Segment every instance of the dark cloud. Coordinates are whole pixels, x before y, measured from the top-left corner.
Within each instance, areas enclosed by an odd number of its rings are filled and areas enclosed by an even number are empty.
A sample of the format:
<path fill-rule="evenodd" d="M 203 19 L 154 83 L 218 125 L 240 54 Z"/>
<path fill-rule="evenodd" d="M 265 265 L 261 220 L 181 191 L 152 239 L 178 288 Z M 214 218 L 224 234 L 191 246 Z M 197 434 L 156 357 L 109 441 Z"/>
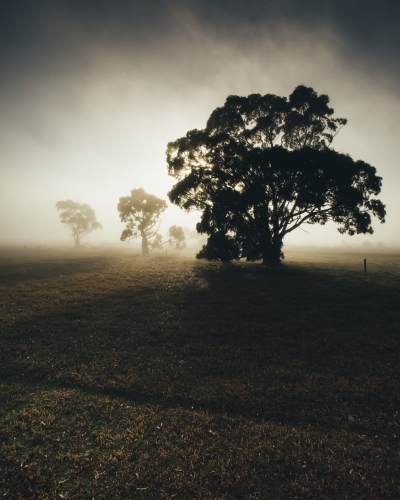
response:
<path fill-rule="evenodd" d="M 0 50 L 2 78 L 13 78 L 21 72 L 35 70 L 61 71 L 67 64 L 85 64 L 83 49 L 89 44 L 132 46 L 137 50 L 155 50 L 158 44 L 172 37 L 179 39 L 180 32 L 185 35 L 188 22 L 193 22 L 215 37 L 232 39 L 249 36 L 249 28 L 253 28 L 257 34 L 264 29 L 266 33 L 285 25 L 302 32 L 331 30 L 340 44 L 343 56 L 358 59 L 357 63 L 378 68 L 390 77 L 396 77 L 399 71 L 400 31 L 398 27 L 400 4 L 397 0 L 366 1 L 361 0 L 225 0 L 180 1 L 176 0 L 128 1 L 118 0 L 111 2 L 107 0 L 36 0 L 3 0 L 0 21 Z"/>

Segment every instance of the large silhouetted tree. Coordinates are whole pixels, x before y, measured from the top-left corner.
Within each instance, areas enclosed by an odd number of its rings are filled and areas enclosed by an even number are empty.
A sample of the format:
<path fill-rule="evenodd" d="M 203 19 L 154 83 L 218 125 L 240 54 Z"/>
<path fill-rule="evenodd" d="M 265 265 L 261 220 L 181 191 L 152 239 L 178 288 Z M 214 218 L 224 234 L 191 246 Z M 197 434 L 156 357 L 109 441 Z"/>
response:
<path fill-rule="evenodd" d="M 313 89 L 301 85 L 287 98 L 269 94 L 265 95 L 254 94 L 247 97 L 229 96 L 223 107 L 218 108 L 211 114 L 205 129 L 189 131 L 186 136 L 168 144 L 167 157 L 169 173 L 178 180 L 168 194 L 171 201 L 185 210 L 200 210 L 202 215 L 196 231 L 209 235 L 208 242 L 198 254 L 199 258 L 230 260 L 241 257 L 251 260 L 262 259 L 265 264 L 278 264 L 283 257 L 282 248 L 284 236 L 305 224 L 325 224 L 329 219 L 339 224 L 339 232 L 352 235 L 356 233 L 372 233 L 371 213 L 384 223 L 385 209 L 381 201 L 371 197 L 381 190 L 381 178 L 376 175 L 376 169 L 363 161 L 357 161 L 330 148 L 332 140 L 347 120 L 333 117 L 333 109 L 328 106 L 328 95 L 318 95 Z"/>
<path fill-rule="evenodd" d="M 87 204 L 81 204 L 68 199 L 64 201 L 57 201 L 56 206 L 57 210 L 61 211 L 59 215 L 62 223 L 66 225 L 71 229 L 75 244 L 76 247 L 80 247 L 82 238 L 94 230 L 101 229 L 102 225 L 97 221 L 94 210 Z"/>
<path fill-rule="evenodd" d="M 149 247 L 152 242 L 151 240 L 157 236 L 160 223 L 159 218 L 162 212 L 166 210 L 167 206 L 165 201 L 153 195 L 147 193 L 141 188 L 139 189 L 133 189 L 130 196 L 120 198 L 117 208 L 122 222 L 126 223 L 126 229 L 124 229 L 120 237 L 121 241 L 131 240 L 141 236 L 142 246 L 142 256 L 149 256 Z"/>

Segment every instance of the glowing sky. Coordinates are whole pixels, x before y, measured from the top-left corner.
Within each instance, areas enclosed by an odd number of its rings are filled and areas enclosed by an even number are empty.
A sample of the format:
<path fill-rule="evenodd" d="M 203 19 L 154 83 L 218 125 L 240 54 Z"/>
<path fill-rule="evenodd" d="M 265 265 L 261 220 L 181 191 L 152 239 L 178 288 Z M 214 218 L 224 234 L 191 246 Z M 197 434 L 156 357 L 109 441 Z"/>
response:
<path fill-rule="evenodd" d="M 194 128 L 203 128 L 213 109 L 223 104 L 227 96 L 271 93 L 288 96 L 298 84 L 303 84 L 329 95 L 337 117 L 346 117 L 349 122 L 332 144 L 336 149 L 376 166 L 384 181 L 380 199 L 387 205 L 387 224 L 372 223 L 376 234 L 351 238 L 338 234 L 334 225 L 305 227 L 309 234 L 297 230 L 285 243 L 338 245 L 342 243 L 383 242 L 388 245 L 399 243 L 400 183 L 397 146 L 400 135 L 400 66 L 399 3 L 394 1 L 256 1 L 161 1 L 3 0 L 0 27 L 0 242 L 28 241 L 37 244 L 71 242 L 68 232 L 61 226 L 55 204 L 57 200 L 70 199 L 91 205 L 104 228 L 86 240 L 118 242 L 122 227 L 116 208 L 119 197 L 128 195 L 131 189 L 142 187 L 163 199 L 174 181 L 168 177 L 165 156 L 166 144 Z M 198 215 L 186 215 L 176 207 L 170 207 L 163 218 L 163 231 L 174 223 L 194 228 Z"/>

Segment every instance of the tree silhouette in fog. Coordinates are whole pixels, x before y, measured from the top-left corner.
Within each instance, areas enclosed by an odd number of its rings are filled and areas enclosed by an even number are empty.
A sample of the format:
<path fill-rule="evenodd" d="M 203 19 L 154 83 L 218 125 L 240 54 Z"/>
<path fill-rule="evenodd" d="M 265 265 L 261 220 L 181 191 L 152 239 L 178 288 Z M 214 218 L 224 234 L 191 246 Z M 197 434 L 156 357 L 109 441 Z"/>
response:
<path fill-rule="evenodd" d="M 169 228 L 169 233 L 168 233 L 170 245 L 174 246 L 176 250 L 182 250 L 187 247 L 186 246 L 186 239 L 184 231 L 182 227 L 174 225 Z"/>
<path fill-rule="evenodd" d="M 168 239 L 164 242 L 161 233 L 156 234 L 151 244 L 151 248 L 156 249 L 162 249 L 163 246 L 167 244 L 170 246 L 174 246 L 176 250 L 183 250 L 186 246 L 186 238 L 182 227 L 174 225 L 169 228 L 167 235 Z"/>
<path fill-rule="evenodd" d="M 381 187 L 381 178 L 376 175 L 376 169 L 363 161 L 355 161 L 349 156 L 329 148 L 337 133 L 346 123 L 345 119 L 332 117 L 334 110 L 328 106 L 328 95 L 319 95 L 311 88 L 299 85 L 288 98 L 269 94 L 265 95 L 253 94 L 247 97 L 229 96 L 223 107 L 213 110 L 205 129 L 189 131 L 185 136 L 167 145 L 168 172 L 178 180 L 168 194 L 171 201 L 187 211 L 198 210 L 203 213 L 196 227 L 198 232 L 209 235 L 207 243 L 199 253 L 198 258 L 229 260 L 242 257 L 252 260 L 262 259 L 265 264 L 278 264 L 283 257 L 282 249 L 284 236 L 305 224 L 325 224 L 329 219 L 339 224 L 339 233 L 372 233 L 371 213 L 384 223 L 385 208 L 381 201 L 370 197 L 379 194 Z"/>
<path fill-rule="evenodd" d="M 126 227 L 123 231 L 120 238 L 123 241 L 129 240 L 141 237 L 142 255 L 149 256 L 149 247 L 153 244 L 151 240 L 156 241 L 156 236 L 158 232 L 160 224 L 159 218 L 161 213 L 165 211 L 167 207 L 167 203 L 163 200 L 153 195 L 146 193 L 142 187 L 138 189 L 133 189 L 130 196 L 120 197 L 118 205 L 118 211 L 122 222 L 126 223 Z"/>
<path fill-rule="evenodd" d="M 81 239 L 91 232 L 98 229 L 102 229 L 102 225 L 97 221 L 94 209 L 93 209 L 87 204 L 81 204 L 68 199 L 64 201 L 57 201 L 56 206 L 57 210 L 61 211 L 59 215 L 62 223 L 66 225 L 71 229 L 75 244 L 77 248 L 81 246 Z"/>

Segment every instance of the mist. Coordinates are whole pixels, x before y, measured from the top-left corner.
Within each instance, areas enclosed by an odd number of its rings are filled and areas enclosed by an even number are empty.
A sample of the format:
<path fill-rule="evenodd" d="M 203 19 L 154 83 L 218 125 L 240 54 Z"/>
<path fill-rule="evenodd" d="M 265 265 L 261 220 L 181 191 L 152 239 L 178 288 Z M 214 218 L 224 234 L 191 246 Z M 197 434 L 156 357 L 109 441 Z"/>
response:
<path fill-rule="evenodd" d="M 114 0 L 3 0 L 0 21 L 0 356 L 1 412 L 0 484 L 5 498 L 23 498 L 328 498 L 398 498 L 399 379 L 400 269 L 398 138 L 400 134 L 399 3 L 394 1 L 324 0 Z M 184 181 L 170 196 L 176 203 L 215 203 L 202 226 L 212 237 L 194 231 L 202 213 L 186 213 L 168 201 L 168 193 L 177 180 L 167 175 L 202 138 L 196 133 L 186 149 L 175 142 L 194 129 L 204 129 L 211 113 L 232 95 L 271 94 L 288 97 L 301 84 L 329 97 L 335 117 L 349 120 L 331 144 L 335 150 L 374 166 L 382 180 L 381 202 L 369 203 L 368 196 L 380 186 L 374 170 L 333 152 L 304 148 L 300 151 L 256 150 L 239 158 L 246 134 L 239 130 L 239 147 L 226 151 L 222 139 L 214 149 L 217 166 L 228 156 L 227 166 Z M 299 226 L 282 241 L 281 236 L 307 215 L 322 221 L 327 213 L 349 230 L 369 230 L 369 220 L 356 210 L 363 195 L 364 207 L 378 216 L 371 219 L 375 234 L 341 235 L 334 223 Z M 289 140 L 296 140 L 295 114 L 282 109 Z M 297 94 L 319 104 L 324 113 L 319 124 L 330 114 L 323 101 L 301 86 Z M 228 178 L 230 165 L 249 166 L 249 179 Z M 198 180 L 203 191 L 197 200 L 192 194 Z M 328 162 L 316 172 L 308 166 L 321 165 L 321 157 Z M 300 131 L 307 145 L 308 122 Z M 228 189 L 213 193 L 213 188 L 225 183 Z M 256 160 L 270 161 L 268 172 Z M 258 209 L 262 202 L 273 214 Z M 228 237 L 233 226 L 239 237 Z"/>
<path fill-rule="evenodd" d="M 119 198 L 140 187 L 164 200 L 175 179 L 168 177 L 165 156 L 166 145 L 194 128 L 203 128 L 212 111 L 223 104 L 227 96 L 271 93 L 288 96 L 298 84 L 310 85 L 319 93 L 328 94 L 337 117 L 345 117 L 349 121 L 332 144 L 335 149 L 374 165 L 384 181 L 380 199 L 385 203 L 388 215 L 386 225 L 373 220 L 374 234 L 351 237 L 339 234 L 333 224 L 322 226 L 305 226 L 306 232 L 298 230 L 285 239 L 285 245 L 343 245 L 361 244 L 365 241 L 394 245 L 400 242 L 396 215 L 400 212 L 398 192 L 400 176 L 396 158 L 400 105 L 396 59 L 399 46 L 389 12 L 390 2 L 383 3 L 379 12 L 367 6 L 362 16 L 354 17 L 356 10 L 352 3 L 345 14 L 341 6 L 314 10 L 314 2 L 307 2 L 301 11 L 295 2 L 285 2 L 283 8 L 271 1 L 267 13 L 257 1 L 244 7 L 238 2 L 209 4 L 156 2 L 153 7 L 133 3 L 128 7 L 117 2 L 111 8 L 104 3 L 40 2 L 32 6 L 20 1 L 20 12 L 10 2 L 5 10 L 1 63 L 0 120 L 0 242 L 46 244 L 71 241 L 68 230 L 61 225 L 55 206 L 56 201 L 68 199 L 91 205 L 104 228 L 86 237 L 90 243 L 118 243 L 123 228 L 116 209 Z M 187 214 L 170 205 L 162 218 L 161 233 L 175 223 L 193 229 L 200 214 Z"/>

